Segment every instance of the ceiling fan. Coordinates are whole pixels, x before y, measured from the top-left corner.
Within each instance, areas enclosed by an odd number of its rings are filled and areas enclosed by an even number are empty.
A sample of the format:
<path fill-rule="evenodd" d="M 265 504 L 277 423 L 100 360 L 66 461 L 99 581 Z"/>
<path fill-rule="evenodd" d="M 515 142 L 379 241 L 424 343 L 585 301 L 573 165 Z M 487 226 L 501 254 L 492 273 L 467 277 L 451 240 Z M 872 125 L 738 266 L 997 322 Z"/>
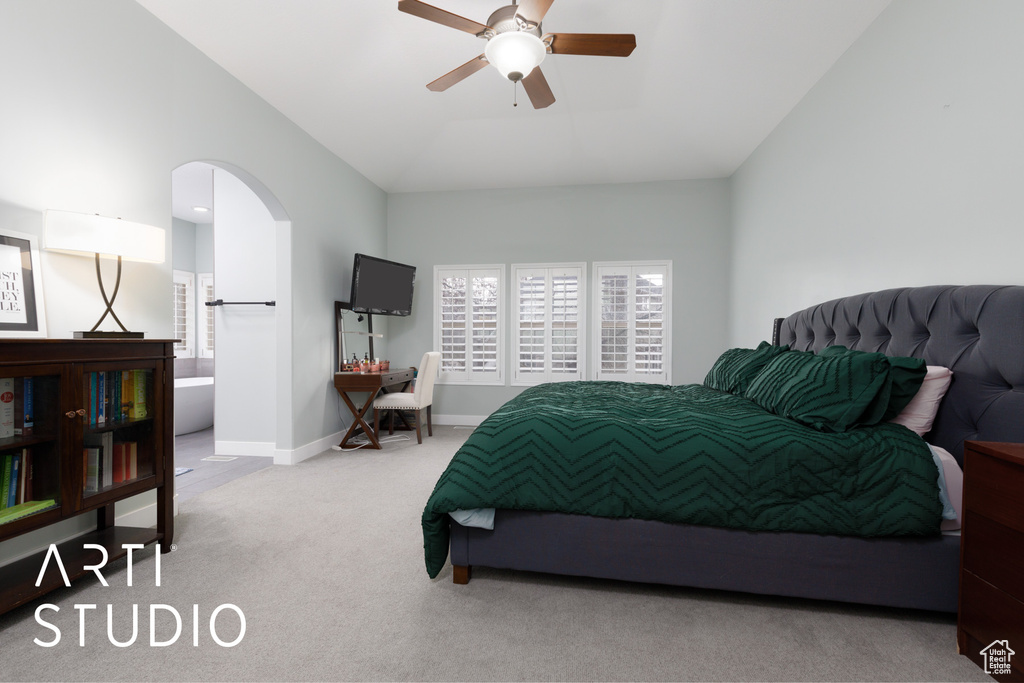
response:
<path fill-rule="evenodd" d="M 635 34 L 542 33 L 541 22 L 554 0 L 523 0 L 500 8 L 491 14 L 485 25 L 416 0 L 399 0 L 398 7 L 400 11 L 473 34 L 488 41 L 483 53 L 427 85 L 428 90 L 441 92 L 482 69 L 489 63 L 511 81 L 521 82 L 535 108 L 545 108 L 554 103 L 555 98 L 539 66 L 547 54 L 566 54 L 628 57 L 636 46 Z"/>

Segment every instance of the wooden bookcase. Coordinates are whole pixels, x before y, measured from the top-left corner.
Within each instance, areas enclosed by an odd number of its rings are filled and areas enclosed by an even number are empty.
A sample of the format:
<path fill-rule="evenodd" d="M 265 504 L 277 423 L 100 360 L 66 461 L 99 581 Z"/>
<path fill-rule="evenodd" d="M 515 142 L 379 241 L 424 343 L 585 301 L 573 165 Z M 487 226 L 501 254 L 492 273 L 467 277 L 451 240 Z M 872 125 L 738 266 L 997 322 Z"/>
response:
<path fill-rule="evenodd" d="M 0 495 L 6 495 L 4 470 L 12 457 L 25 467 L 16 488 L 15 501 L 20 504 L 36 502 L 41 509 L 21 517 L 0 522 L 0 542 L 79 515 L 95 514 L 96 530 L 57 546 L 71 581 L 86 573 L 82 567 L 100 562 L 100 551 L 83 549 L 83 544 L 97 544 L 106 548 L 110 562 L 127 554 L 121 545 L 160 542 L 162 552 L 169 552 L 173 537 L 173 340 L 45 340 L 0 340 L 0 429 L 4 428 L 3 394 L 13 386 L 14 435 L 0 436 Z M 34 586 L 46 551 L 0 567 L 0 614 L 64 585 L 61 575 L 52 562 L 40 586 Z M 154 488 L 157 496 L 157 528 L 114 526 L 114 503 Z M 26 411 L 25 394 L 32 396 Z M 104 392 L 99 391 L 99 379 L 103 379 Z"/>

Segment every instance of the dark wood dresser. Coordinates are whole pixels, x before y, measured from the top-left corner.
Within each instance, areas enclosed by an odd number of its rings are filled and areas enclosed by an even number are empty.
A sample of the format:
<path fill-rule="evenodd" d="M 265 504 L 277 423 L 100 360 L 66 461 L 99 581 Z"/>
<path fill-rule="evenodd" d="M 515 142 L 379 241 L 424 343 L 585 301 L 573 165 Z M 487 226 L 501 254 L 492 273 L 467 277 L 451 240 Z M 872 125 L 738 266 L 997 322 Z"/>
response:
<path fill-rule="evenodd" d="M 958 650 L 1000 681 L 1024 681 L 1024 444 L 969 442 L 965 443 L 964 468 L 964 485 L 958 625 Z"/>

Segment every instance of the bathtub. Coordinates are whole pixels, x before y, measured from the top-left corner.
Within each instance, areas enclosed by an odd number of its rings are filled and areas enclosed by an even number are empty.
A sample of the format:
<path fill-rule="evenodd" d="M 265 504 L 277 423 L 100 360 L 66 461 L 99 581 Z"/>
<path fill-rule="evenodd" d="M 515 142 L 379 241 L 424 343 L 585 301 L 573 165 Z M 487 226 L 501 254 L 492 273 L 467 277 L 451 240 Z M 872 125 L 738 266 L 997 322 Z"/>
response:
<path fill-rule="evenodd" d="M 202 430 L 211 427 L 214 423 L 214 377 L 191 377 L 189 378 L 175 378 L 174 383 L 174 436 Z"/>

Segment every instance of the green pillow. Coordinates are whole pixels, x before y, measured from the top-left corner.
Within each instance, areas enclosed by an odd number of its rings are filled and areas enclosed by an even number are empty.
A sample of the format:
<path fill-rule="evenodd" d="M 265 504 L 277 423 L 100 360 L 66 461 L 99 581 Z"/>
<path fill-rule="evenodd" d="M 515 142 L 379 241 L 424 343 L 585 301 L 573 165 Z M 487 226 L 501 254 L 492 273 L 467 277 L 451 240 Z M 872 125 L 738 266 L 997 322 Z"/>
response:
<path fill-rule="evenodd" d="M 763 340 L 756 349 L 742 348 L 735 348 L 725 351 L 714 364 L 705 378 L 704 386 L 737 395 L 744 395 L 750 383 L 771 359 L 789 350 L 789 346 L 774 346 Z"/>
<path fill-rule="evenodd" d="M 909 403 L 920 389 L 927 371 L 925 359 L 897 356 L 886 356 L 890 369 L 891 384 L 889 392 L 887 405 L 881 421 L 888 421 L 896 417 Z M 866 352 L 848 349 L 844 346 L 836 345 L 827 347 L 818 352 L 818 356 L 833 355 L 848 353 L 858 354 Z"/>
<path fill-rule="evenodd" d="M 810 352 L 790 351 L 771 360 L 751 383 L 745 396 L 770 412 L 795 420 L 821 431 L 842 432 L 854 426 L 878 424 L 888 407 L 891 384 L 891 366 L 882 353 L 845 353 L 835 352 L 819 355 Z"/>

